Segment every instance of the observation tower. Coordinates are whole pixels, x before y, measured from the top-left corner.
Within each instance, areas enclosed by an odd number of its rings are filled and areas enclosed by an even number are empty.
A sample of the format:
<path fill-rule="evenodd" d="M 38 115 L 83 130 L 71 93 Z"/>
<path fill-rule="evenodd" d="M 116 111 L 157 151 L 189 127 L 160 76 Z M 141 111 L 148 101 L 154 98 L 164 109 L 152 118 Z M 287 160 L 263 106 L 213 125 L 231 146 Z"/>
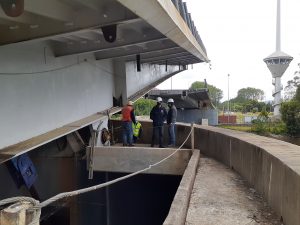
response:
<path fill-rule="evenodd" d="M 272 94 L 274 98 L 274 117 L 280 118 L 281 91 L 282 89 L 283 91 L 283 87 L 281 83 L 281 78 L 284 73 L 293 59 L 294 58 L 281 51 L 281 37 L 280 10 L 281 12 L 280 0 L 277 0 L 277 15 L 276 36 L 276 51 L 266 58 L 264 60 L 272 74 L 273 79 L 272 83 L 275 87 L 275 88 L 272 93 Z"/>

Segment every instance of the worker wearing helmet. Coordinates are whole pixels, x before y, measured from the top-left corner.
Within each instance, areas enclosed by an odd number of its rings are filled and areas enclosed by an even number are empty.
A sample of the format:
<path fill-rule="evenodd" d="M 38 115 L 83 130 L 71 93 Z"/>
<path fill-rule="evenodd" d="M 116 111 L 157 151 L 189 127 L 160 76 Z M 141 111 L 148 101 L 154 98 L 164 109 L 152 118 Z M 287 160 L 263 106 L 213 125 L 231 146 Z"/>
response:
<path fill-rule="evenodd" d="M 163 145 L 163 124 L 167 117 L 167 113 L 166 109 L 162 106 L 162 98 L 160 97 L 158 97 L 156 106 L 153 107 L 150 113 L 150 119 L 153 120 L 153 129 L 152 138 L 151 147 L 154 147 L 156 139 L 157 139 L 158 136 L 159 143 L 159 147 L 161 148 L 165 147 Z"/>
<path fill-rule="evenodd" d="M 174 147 L 176 142 L 175 131 L 175 127 L 177 115 L 177 110 L 174 104 L 174 100 L 171 98 L 167 101 L 169 109 L 168 111 L 167 118 L 168 131 L 169 137 L 168 146 L 170 147 Z"/>
<path fill-rule="evenodd" d="M 123 146 L 134 146 L 133 143 L 133 134 L 132 123 L 136 123 L 133 106 L 133 102 L 131 101 L 129 101 L 127 105 L 123 107 L 122 112 L 122 116 L 123 138 Z"/>

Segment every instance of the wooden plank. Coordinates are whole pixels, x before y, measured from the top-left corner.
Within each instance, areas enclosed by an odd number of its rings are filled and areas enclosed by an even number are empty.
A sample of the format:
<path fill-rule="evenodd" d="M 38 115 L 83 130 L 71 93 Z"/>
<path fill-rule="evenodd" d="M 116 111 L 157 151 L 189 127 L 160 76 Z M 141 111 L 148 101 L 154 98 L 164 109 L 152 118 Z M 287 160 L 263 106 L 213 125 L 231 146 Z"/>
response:
<path fill-rule="evenodd" d="M 34 215 L 32 211 L 27 211 L 27 210 L 32 204 L 28 202 L 18 202 L 0 211 L 0 224 L 3 225 L 26 225 L 31 223 L 34 217 L 33 218 Z M 34 223 L 34 225 L 38 225 L 39 223 L 39 221 L 37 219 Z"/>
<path fill-rule="evenodd" d="M 119 172 L 130 173 L 138 171 L 144 169 L 168 156 L 173 153 L 176 149 L 164 148 L 165 149 L 159 148 L 133 147 L 95 147 L 94 154 L 94 162 L 93 167 L 95 172 L 96 171 Z M 156 174 L 182 175 L 184 172 L 190 158 L 192 151 L 187 149 L 182 149 L 170 158 L 163 163 L 150 169 L 150 170 L 145 173 Z"/>

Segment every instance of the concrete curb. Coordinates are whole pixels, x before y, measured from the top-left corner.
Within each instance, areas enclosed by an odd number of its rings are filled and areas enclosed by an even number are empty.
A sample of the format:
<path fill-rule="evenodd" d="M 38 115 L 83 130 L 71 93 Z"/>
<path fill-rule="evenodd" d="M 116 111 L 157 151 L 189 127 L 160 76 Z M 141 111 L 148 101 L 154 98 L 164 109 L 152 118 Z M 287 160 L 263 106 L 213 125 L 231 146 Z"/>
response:
<path fill-rule="evenodd" d="M 192 191 L 195 179 L 200 157 L 200 150 L 194 150 L 193 154 L 184 173 L 181 181 L 175 196 L 172 203 L 169 213 L 163 224 L 164 225 L 184 225 L 186 220 L 187 212 L 189 205 L 190 198 Z"/>

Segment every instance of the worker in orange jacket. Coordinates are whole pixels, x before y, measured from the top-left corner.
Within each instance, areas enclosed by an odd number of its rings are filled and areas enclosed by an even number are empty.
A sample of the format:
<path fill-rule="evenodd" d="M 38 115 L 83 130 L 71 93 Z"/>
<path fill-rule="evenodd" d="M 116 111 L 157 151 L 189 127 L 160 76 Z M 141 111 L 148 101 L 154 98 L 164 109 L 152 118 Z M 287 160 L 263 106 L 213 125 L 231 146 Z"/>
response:
<path fill-rule="evenodd" d="M 133 134 L 132 123 L 136 123 L 134 112 L 133 103 L 132 101 L 129 101 L 127 105 L 123 107 L 122 112 L 122 118 L 123 136 L 123 146 L 134 146 L 133 143 Z"/>

